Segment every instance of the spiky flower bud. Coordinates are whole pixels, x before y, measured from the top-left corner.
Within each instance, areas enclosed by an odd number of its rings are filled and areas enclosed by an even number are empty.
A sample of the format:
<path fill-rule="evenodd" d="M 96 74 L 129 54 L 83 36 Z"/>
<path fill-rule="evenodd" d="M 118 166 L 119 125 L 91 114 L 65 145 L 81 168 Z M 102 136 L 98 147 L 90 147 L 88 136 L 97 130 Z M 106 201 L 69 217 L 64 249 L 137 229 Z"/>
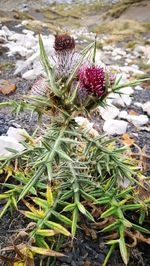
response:
<path fill-rule="evenodd" d="M 45 77 L 41 76 L 35 81 L 36 82 L 32 85 L 31 90 L 31 91 L 30 95 L 35 96 L 46 96 L 50 90 L 49 87 L 48 83 L 47 82 Z"/>
<path fill-rule="evenodd" d="M 69 35 L 65 34 L 61 34 L 63 35 L 59 35 L 55 36 L 54 48 L 55 52 L 54 56 L 51 55 L 54 62 L 55 62 L 55 67 L 54 65 L 55 71 L 55 76 L 56 80 L 60 79 L 61 78 L 67 78 L 70 74 L 73 69 L 79 58 L 79 54 L 75 52 L 75 42 L 74 38 Z M 47 82 L 45 77 L 41 76 L 35 81 L 31 89 L 31 95 L 38 96 L 46 96 L 50 91 L 49 86 Z"/>
<path fill-rule="evenodd" d="M 85 90 L 89 93 L 87 94 L 94 94 L 100 97 L 104 94 L 105 90 L 105 73 L 103 68 L 101 67 L 97 67 L 93 65 L 91 66 L 82 66 L 79 71 L 79 74 L 80 88 Z"/>
<path fill-rule="evenodd" d="M 76 64 L 79 59 L 79 55 L 76 51 L 75 53 L 75 42 L 74 38 L 69 35 L 65 34 L 61 34 L 63 35 L 57 35 L 55 38 L 54 48 L 55 50 L 55 57 L 54 59 L 56 64 L 55 75 L 56 73 L 56 78 L 65 78 L 69 77 L 69 76 Z"/>

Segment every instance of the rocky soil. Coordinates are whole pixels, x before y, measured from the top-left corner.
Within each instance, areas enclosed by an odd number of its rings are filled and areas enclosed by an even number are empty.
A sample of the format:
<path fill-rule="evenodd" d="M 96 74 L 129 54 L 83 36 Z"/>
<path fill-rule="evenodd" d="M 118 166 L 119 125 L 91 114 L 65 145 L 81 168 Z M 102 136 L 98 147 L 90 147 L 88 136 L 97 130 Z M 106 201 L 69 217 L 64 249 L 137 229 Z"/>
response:
<path fill-rule="evenodd" d="M 150 37 L 149 28 L 150 22 L 147 16 L 149 1 L 142 1 L 142 8 L 138 0 L 134 5 L 127 8 L 121 13 L 119 18 L 114 18 L 111 12 L 108 18 L 108 12 L 113 11 L 119 14 L 120 6 L 117 6 L 118 12 L 115 4 L 112 8 L 104 7 L 96 12 L 97 5 L 84 8 L 82 19 L 80 13 L 83 9 L 83 5 L 58 5 L 46 6 L 52 18 L 42 14 L 47 14 L 47 9 L 40 12 L 31 8 L 27 14 L 26 10 L 20 11 L 20 5 L 27 2 L 15 1 L 3 1 L 4 6 L 9 3 L 10 9 L 17 8 L 17 11 L 10 11 L 6 17 L 6 12 L 0 7 L 0 14 L 2 14 L 0 34 L 0 55 L 1 59 L 0 64 L 0 102 L 11 99 L 18 100 L 28 93 L 34 81 L 42 71 L 39 61 L 39 55 L 37 29 L 43 34 L 43 39 L 46 49 L 50 54 L 53 50 L 53 35 L 56 31 L 61 32 L 67 29 L 75 37 L 78 49 L 86 45 L 93 40 L 97 31 L 98 48 L 96 61 L 100 64 L 105 65 L 113 72 L 123 76 L 123 81 L 126 82 L 130 79 L 141 78 L 145 78 L 150 76 Z M 121 138 L 126 133 L 141 149 L 144 148 L 144 152 L 149 153 L 150 149 L 149 139 L 150 135 L 149 119 L 150 113 L 150 82 L 145 82 L 134 88 L 130 86 L 123 90 L 123 94 L 120 96 L 113 95 L 108 101 L 109 105 L 107 109 L 100 108 L 93 114 L 90 123 L 93 123 L 94 128 L 113 137 L 117 135 Z M 98 234 L 97 239 L 92 239 L 92 234 L 82 230 L 77 235 L 73 248 L 70 243 L 64 243 L 62 250 L 69 256 L 57 260 L 54 265 L 60 265 L 65 266 L 69 265 L 76 266 L 80 265 L 89 266 L 101 266 L 108 249 L 103 244 L 103 240 L 102 236 Z M 36 115 L 31 118 L 28 112 L 17 116 L 8 109 L 2 109 L 0 112 L 0 135 L 5 135 L 10 126 L 25 128 L 28 132 L 32 133 L 37 125 L 37 117 Z M 18 214 L 15 214 L 13 218 L 7 215 L 0 221 L 0 246 L 2 247 L 11 242 L 12 234 L 11 230 L 15 230 L 24 227 L 26 222 L 20 216 L 19 225 L 16 219 Z M 147 246 L 139 245 L 133 251 L 129 265 L 143 265 L 148 266 L 150 260 Z M 9 85 L 15 84 L 17 90 L 9 95 L 4 95 L 3 90 L 5 86 L 1 84 L 5 80 L 9 81 Z M 123 265 L 117 251 L 111 260 L 109 265 L 119 266 Z M 71 22 L 66 22 L 66 17 L 68 13 L 71 19 L 72 27 L 67 26 Z M 138 15 L 140 21 L 132 21 Z M 38 1 L 39 9 L 43 1 Z M 143 7 L 145 11 L 138 13 Z M 119 29 L 117 19 L 120 19 Z M 33 17 L 26 17 L 29 13 Z M 102 25 L 96 21 L 102 21 Z M 43 123 L 46 123 L 46 117 Z M 105 18 L 101 17 L 105 14 Z M 72 13 L 76 18 L 72 17 Z M 39 266 L 38 261 L 36 265 Z"/>

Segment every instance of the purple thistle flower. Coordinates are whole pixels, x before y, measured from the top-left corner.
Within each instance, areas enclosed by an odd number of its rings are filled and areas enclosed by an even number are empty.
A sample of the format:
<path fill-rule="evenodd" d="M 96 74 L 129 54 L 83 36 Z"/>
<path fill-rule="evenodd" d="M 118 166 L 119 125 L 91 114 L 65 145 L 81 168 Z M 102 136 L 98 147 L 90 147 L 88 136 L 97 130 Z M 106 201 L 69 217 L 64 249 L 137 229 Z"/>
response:
<path fill-rule="evenodd" d="M 59 35 L 55 36 L 55 41 L 54 45 L 55 53 L 54 58 L 53 58 L 55 62 L 55 68 L 56 78 L 58 79 L 63 77 L 64 78 L 70 77 L 69 76 L 70 74 L 74 68 L 79 59 L 80 56 L 79 55 L 75 50 L 75 42 L 74 38 L 69 35 L 65 34 L 61 34 L 63 35 Z"/>
<path fill-rule="evenodd" d="M 90 66 L 82 66 L 79 71 L 79 75 L 80 87 L 81 89 L 85 89 L 88 93 L 89 94 L 95 94 L 99 97 L 100 97 L 104 94 L 105 90 L 105 73 L 102 67 Z"/>
<path fill-rule="evenodd" d="M 68 77 L 72 71 L 76 64 L 79 59 L 79 55 L 75 50 L 75 42 L 74 38 L 69 35 L 65 34 L 61 34 L 63 35 L 59 35 L 55 36 L 54 48 L 55 52 L 54 55 L 50 55 L 55 63 L 55 74 L 56 80 L 60 79 L 61 78 L 68 78 Z M 31 90 L 31 95 L 38 96 L 45 96 L 50 93 L 51 89 L 50 91 L 49 85 L 46 80 L 46 77 L 42 76 L 40 76 L 35 82 L 32 87 Z"/>

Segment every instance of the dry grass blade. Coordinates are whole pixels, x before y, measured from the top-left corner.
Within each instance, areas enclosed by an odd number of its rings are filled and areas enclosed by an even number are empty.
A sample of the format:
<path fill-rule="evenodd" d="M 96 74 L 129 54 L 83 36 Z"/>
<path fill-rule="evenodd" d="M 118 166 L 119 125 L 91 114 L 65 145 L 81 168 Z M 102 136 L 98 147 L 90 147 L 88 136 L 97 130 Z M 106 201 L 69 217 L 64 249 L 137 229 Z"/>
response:
<path fill-rule="evenodd" d="M 41 254 L 42 255 L 55 257 L 58 256 L 56 257 L 66 256 L 63 254 L 50 249 L 41 248 L 33 246 L 29 246 L 29 249 L 33 252 L 37 254 Z"/>

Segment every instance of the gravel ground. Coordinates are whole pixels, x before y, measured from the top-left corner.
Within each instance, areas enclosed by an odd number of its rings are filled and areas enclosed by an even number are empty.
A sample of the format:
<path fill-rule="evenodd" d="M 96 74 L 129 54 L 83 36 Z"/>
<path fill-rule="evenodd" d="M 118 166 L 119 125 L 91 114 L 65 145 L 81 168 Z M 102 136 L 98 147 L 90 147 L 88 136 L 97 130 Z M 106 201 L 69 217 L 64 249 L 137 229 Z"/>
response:
<path fill-rule="evenodd" d="M 67 256 L 63 257 L 57 258 L 54 264 L 48 264 L 54 266 L 101 266 L 105 258 L 108 251 L 108 247 L 104 244 L 105 240 L 103 235 L 97 231 L 96 233 L 97 237 L 95 240 L 90 235 L 86 233 L 82 230 L 78 230 L 76 237 L 72 244 L 71 238 L 69 242 L 68 238 L 63 241 L 60 251 L 64 253 Z M 14 211 L 13 218 L 7 213 L 0 221 L 0 248 L 7 247 L 11 245 L 16 235 L 21 229 L 25 228 L 28 221 L 24 216 L 17 212 Z M 128 266 L 150 266 L 150 256 L 148 246 L 142 243 L 135 248 L 131 249 L 130 260 Z M 113 254 L 109 261 L 108 266 L 124 266 L 120 257 L 119 251 L 117 249 Z M 90 224 L 82 217 L 84 222 L 90 231 Z M 38 257 L 35 261 L 35 266 L 40 266 Z M 13 253 L 8 252 L 8 256 L 13 256 Z M 46 261 L 43 261 L 43 266 L 47 266 Z M 7 264 L 0 264 L 2 266 L 7 266 Z"/>

